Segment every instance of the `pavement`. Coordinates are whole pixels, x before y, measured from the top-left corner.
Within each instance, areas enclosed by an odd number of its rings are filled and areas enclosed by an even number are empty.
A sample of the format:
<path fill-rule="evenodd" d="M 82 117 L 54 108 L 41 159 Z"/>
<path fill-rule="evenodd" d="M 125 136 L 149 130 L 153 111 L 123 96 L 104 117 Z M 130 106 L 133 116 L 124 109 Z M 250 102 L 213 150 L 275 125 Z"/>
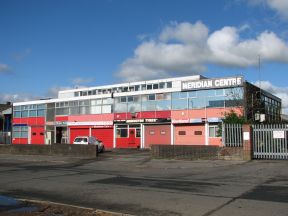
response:
<path fill-rule="evenodd" d="M 67 157 L 45 156 L 0 155 L 0 194 L 10 197 L 54 202 L 134 215 L 165 215 L 220 216 L 225 215 L 266 216 L 287 216 L 288 208 L 288 161 L 266 161 L 262 160 L 246 162 L 242 161 L 207 160 L 184 161 L 178 160 L 150 159 L 150 151 L 134 150 L 117 150 L 100 154 L 99 158 L 88 159 Z"/>

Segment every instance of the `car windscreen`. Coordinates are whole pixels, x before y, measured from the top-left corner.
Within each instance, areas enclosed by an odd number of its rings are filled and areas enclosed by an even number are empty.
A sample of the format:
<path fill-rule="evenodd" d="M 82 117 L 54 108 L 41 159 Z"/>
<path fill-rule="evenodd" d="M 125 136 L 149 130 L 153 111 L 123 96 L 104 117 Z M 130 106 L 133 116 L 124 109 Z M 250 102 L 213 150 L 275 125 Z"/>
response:
<path fill-rule="evenodd" d="M 81 138 L 75 138 L 74 142 L 87 142 L 87 138 L 83 138 L 79 137 Z"/>

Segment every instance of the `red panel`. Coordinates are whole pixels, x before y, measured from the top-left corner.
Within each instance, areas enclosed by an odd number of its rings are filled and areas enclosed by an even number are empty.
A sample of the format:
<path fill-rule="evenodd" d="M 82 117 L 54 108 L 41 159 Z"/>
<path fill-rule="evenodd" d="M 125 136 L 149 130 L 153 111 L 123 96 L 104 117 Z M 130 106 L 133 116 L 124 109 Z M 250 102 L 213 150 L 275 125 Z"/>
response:
<path fill-rule="evenodd" d="M 12 140 L 12 144 L 28 144 L 28 138 L 13 138 Z"/>
<path fill-rule="evenodd" d="M 171 144 L 171 126 L 169 125 L 145 125 L 145 148 L 149 148 L 151 144 Z"/>
<path fill-rule="evenodd" d="M 140 148 L 140 137 L 136 137 L 136 129 L 134 128 L 130 128 L 128 132 L 128 137 L 126 138 L 116 138 L 116 148 Z"/>
<path fill-rule="evenodd" d="M 156 118 L 156 112 L 155 111 L 149 112 L 151 111 L 147 112 L 149 111 L 145 112 L 142 112 L 141 114 L 141 118 L 145 119 L 148 118 Z"/>
<path fill-rule="evenodd" d="M 115 113 L 114 115 L 114 119 L 117 120 L 122 120 L 131 119 L 132 117 L 130 113 Z"/>
<path fill-rule="evenodd" d="M 78 127 L 79 128 L 74 127 L 72 128 L 70 128 L 70 143 L 72 144 L 75 138 L 75 137 L 80 136 L 89 136 L 89 128 L 85 127 L 87 128 L 80 127 L 82 128 Z"/>
<path fill-rule="evenodd" d="M 214 138 L 209 138 L 209 145 L 223 146 L 222 145 L 222 141 L 221 137 L 212 137 Z"/>
<path fill-rule="evenodd" d="M 204 124 L 197 124 L 193 125 L 179 125 L 175 126 L 175 144 L 186 145 L 205 145 L 205 128 Z M 201 134 L 198 133 L 202 132 L 201 133 Z M 196 135 L 195 133 L 196 131 Z"/>
<path fill-rule="evenodd" d="M 26 118 L 14 118 L 13 120 L 13 124 L 20 124 L 35 125 L 45 125 L 45 117 L 30 117 Z"/>
<path fill-rule="evenodd" d="M 68 121 L 68 116 L 56 116 L 55 119 L 55 121 Z"/>
<path fill-rule="evenodd" d="M 171 118 L 171 111 L 157 111 L 156 114 L 156 118 Z"/>
<path fill-rule="evenodd" d="M 114 114 L 94 114 L 92 115 L 78 115 L 70 116 L 69 115 L 68 120 L 73 122 L 75 121 L 78 122 L 85 122 L 85 121 L 89 122 L 96 121 L 113 121 L 114 119 Z"/>
<path fill-rule="evenodd" d="M 105 149 L 109 149 L 113 148 L 113 128 L 93 128 L 91 132 L 91 135 L 102 141 L 105 147 Z"/>
<path fill-rule="evenodd" d="M 31 127 L 31 144 L 45 144 L 44 141 L 44 127 Z"/>

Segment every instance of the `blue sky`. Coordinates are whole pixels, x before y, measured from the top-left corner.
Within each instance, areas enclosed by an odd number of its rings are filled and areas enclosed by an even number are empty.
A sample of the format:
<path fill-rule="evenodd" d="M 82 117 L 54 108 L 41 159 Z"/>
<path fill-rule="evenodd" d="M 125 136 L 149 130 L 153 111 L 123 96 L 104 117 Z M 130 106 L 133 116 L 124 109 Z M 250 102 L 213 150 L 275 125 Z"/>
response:
<path fill-rule="evenodd" d="M 194 0 L 159 0 L 155 1 L 125 0 L 24 0 L 0 0 L 0 101 L 19 101 L 44 97 L 55 96 L 56 90 L 72 88 L 76 86 L 95 86 L 116 83 L 133 80 L 140 80 L 199 74 L 210 77 L 231 76 L 241 74 L 250 82 L 262 81 L 261 86 L 283 98 L 284 107 L 288 109 L 288 86 L 287 82 L 288 56 L 288 0 Z M 261 73 L 258 72 L 258 55 L 261 59 Z"/>

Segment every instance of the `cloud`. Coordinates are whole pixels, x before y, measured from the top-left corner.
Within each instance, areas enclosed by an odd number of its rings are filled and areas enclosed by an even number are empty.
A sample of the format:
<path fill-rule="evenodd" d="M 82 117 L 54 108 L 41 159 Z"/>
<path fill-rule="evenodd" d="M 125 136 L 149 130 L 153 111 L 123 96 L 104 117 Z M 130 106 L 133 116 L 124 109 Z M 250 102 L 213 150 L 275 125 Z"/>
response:
<path fill-rule="evenodd" d="M 267 6 L 271 9 L 275 11 L 277 14 L 283 18 L 288 20 L 288 1 L 286 0 L 246 0 L 249 5 L 257 6 L 261 5 L 263 6 Z"/>
<path fill-rule="evenodd" d="M 40 98 L 36 96 L 28 93 L 0 93 L 0 103 L 13 102 L 20 102 L 25 101 L 34 100 L 38 98 L 38 99 Z"/>
<path fill-rule="evenodd" d="M 58 98 L 58 92 L 64 90 L 69 90 L 74 88 L 67 86 L 66 87 L 62 86 L 63 87 L 59 86 L 54 86 L 50 88 L 49 88 L 46 94 L 46 97 L 51 98 Z"/>
<path fill-rule="evenodd" d="M 80 77 L 72 79 L 72 84 L 75 85 L 80 85 L 90 83 L 94 81 L 96 79 L 92 78 L 83 78 Z"/>
<path fill-rule="evenodd" d="M 273 9 L 276 10 L 279 15 L 286 19 L 288 19 L 288 1 L 286 0 L 267 0 L 267 4 Z"/>
<path fill-rule="evenodd" d="M 6 73 L 7 73 L 11 72 L 11 68 L 6 64 L 1 64 L 0 62 L 0 74 L 3 73 L 1 74 Z"/>
<path fill-rule="evenodd" d="M 262 81 L 260 82 L 258 81 L 254 83 L 256 84 L 254 85 L 261 86 L 261 88 L 267 91 L 272 94 L 276 95 L 277 97 L 281 98 L 282 102 L 282 110 L 284 114 L 288 114 L 288 87 L 279 87 L 272 84 L 268 81 Z"/>
<path fill-rule="evenodd" d="M 123 62 L 120 66 L 120 70 L 115 74 L 122 79 L 128 81 L 142 80 L 162 77 L 174 75 L 198 74 L 206 70 L 206 64 L 214 64 L 219 66 L 244 68 L 258 65 L 258 57 L 260 54 L 262 62 L 279 62 L 288 63 L 288 46 L 286 42 L 281 39 L 273 32 L 265 31 L 260 34 L 255 38 L 247 39 L 242 39 L 241 35 L 249 26 L 245 25 L 238 28 L 230 26 L 226 26 L 209 34 L 209 28 L 199 21 L 193 24 L 188 22 L 178 23 L 174 22 L 164 28 L 157 38 L 143 41 L 135 48 L 134 55 Z"/>

